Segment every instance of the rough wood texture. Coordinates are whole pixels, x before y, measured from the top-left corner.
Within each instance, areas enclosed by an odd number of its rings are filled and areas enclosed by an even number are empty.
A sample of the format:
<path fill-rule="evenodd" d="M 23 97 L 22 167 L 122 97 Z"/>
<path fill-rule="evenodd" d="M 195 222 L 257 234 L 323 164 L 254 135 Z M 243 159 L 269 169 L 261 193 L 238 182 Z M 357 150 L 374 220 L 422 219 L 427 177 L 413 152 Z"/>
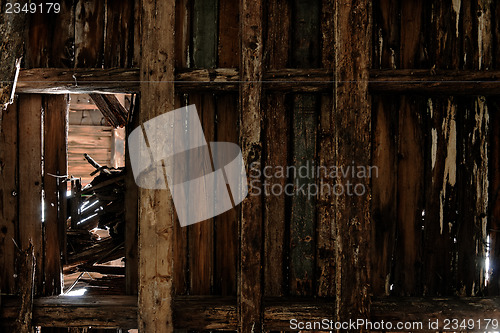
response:
<path fill-rule="evenodd" d="M 316 195 L 311 196 L 309 192 L 298 191 L 291 199 L 290 236 L 290 291 L 292 295 L 314 295 L 315 270 L 316 218 Z M 291 24 L 293 28 L 292 42 L 295 46 L 292 50 L 292 66 L 300 68 L 318 67 L 320 59 L 319 52 L 320 20 L 320 1 L 309 2 L 311 1 L 295 0 L 293 4 L 294 14 Z M 312 164 L 316 162 L 317 116 L 317 97 L 313 95 L 295 95 L 293 99 L 292 116 L 292 160 L 297 171 L 304 168 L 309 169 Z M 308 171 L 305 176 L 297 175 L 293 180 L 299 188 L 303 187 L 308 188 L 309 184 L 316 184 L 316 180 Z"/>
<path fill-rule="evenodd" d="M 498 95 L 500 84 L 500 72 L 494 71 L 403 69 L 394 70 L 388 69 L 372 69 L 370 73 L 369 88 L 371 93 L 382 94 L 395 94 L 418 93 L 434 95 L 438 94 L 455 95 Z M 35 93 L 54 94 L 77 93 L 131 93 L 139 91 L 139 72 L 138 68 L 122 69 L 117 68 L 109 69 L 78 69 L 70 70 L 59 68 L 36 69 L 21 69 L 16 91 L 20 93 Z M 333 85 L 331 70 L 323 69 L 278 69 L 266 71 L 263 75 L 262 87 L 266 89 L 277 91 L 302 92 L 322 92 L 329 91 Z M 176 73 L 175 78 L 176 89 L 186 92 L 204 90 L 227 91 L 238 91 L 239 71 L 233 68 L 216 68 L 214 69 L 181 69 Z"/>
<path fill-rule="evenodd" d="M 264 197 L 265 212 L 264 217 L 264 292 L 265 296 L 282 296 L 287 292 L 286 265 L 288 254 L 285 235 L 287 229 L 286 222 L 289 217 L 286 206 L 287 202 L 286 196 L 282 193 L 281 195 L 268 195 Z M 270 110 L 266 115 L 265 134 L 265 148 L 264 165 L 272 167 L 286 167 L 289 155 L 288 139 L 290 123 L 287 118 L 287 112 L 284 94 L 271 93 L 266 95 L 264 110 Z M 274 1 L 268 3 L 267 12 L 269 22 L 265 41 L 266 49 L 266 70 L 280 69 L 286 67 L 288 62 L 290 19 L 292 8 L 290 1 Z M 266 177 L 265 181 L 278 186 L 285 186 L 287 178 Z"/>
<path fill-rule="evenodd" d="M 115 67 L 126 68 L 131 67 L 134 48 L 139 47 L 139 43 L 134 44 L 134 36 L 133 32 L 134 26 L 134 0 L 110 0 L 105 3 L 106 7 L 106 26 L 104 46 L 104 68 L 111 68 Z"/>
<path fill-rule="evenodd" d="M 335 69 L 334 108 L 332 114 L 334 129 L 336 165 L 340 167 L 349 165 L 368 166 L 371 161 L 371 111 L 367 80 L 369 76 L 370 60 L 369 52 L 371 43 L 371 22 L 370 18 L 371 6 L 369 2 L 355 1 L 335 1 L 336 12 L 334 21 L 335 37 Z M 369 247 L 370 241 L 370 180 L 347 177 L 338 181 L 346 187 L 346 182 L 361 184 L 366 192 L 362 195 L 346 196 L 336 196 L 334 203 L 336 211 L 335 222 L 337 226 L 337 242 L 335 254 L 336 262 L 336 311 L 335 315 L 337 319 L 352 317 L 363 318 L 369 317 L 369 292 L 368 287 L 370 272 Z"/>
<path fill-rule="evenodd" d="M 490 237 L 490 246 L 489 250 L 490 258 L 490 273 L 488 285 L 488 295 L 500 295 L 500 148 L 500 100 L 496 99 L 490 100 L 489 107 L 491 111 L 490 116 L 490 143 L 489 158 L 490 182 L 489 197 L 490 209 L 488 229 Z"/>
<path fill-rule="evenodd" d="M 263 117 L 263 112 L 261 106 L 261 87 L 263 52 L 262 24 L 263 10 L 263 4 L 261 0 L 241 0 L 240 5 L 240 50 L 241 54 L 240 67 L 241 72 L 240 99 L 240 141 L 244 162 L 248 173 L 253 162 L 262 163 L 262 156 L 263 146 L 261 133 Z M 262 255 L 261 251 L 262 245 L 262 219 L 263 209 L 261 196 L 249 194 L 249 196 L 241 205 L 240 239 L 241 244 L 238 292 L 239 290 L 238 307 L 238 331 L 243 332 L 262 331 Z"/>
<path fill-rule="evenodd" d="M 100 1 L 78 1 L 76 5 L 75 14 L 75 68 L 86 68 L 101 67 L 103 60 L 104 39 L 105 21 L 105 3 Z"/>
<path fill-rule="evenodd" d="M 78 297 L 58 296 L 60 297 L 45 297 L 34 300 L 33 317 L 33 324 L 44 326 L 60 326 L 62 321 L 66 326 L 90 326 L 104 328 L 136 328 L 137 307 L 136 298 L 132 296 L 107 296 L 106 299 L 86 296 Z M 485 319 L 498 318 L 500 314 L 500 297 L 486 298 L 471 297 L 465 298 L 443 298 L 393 297 L 391 298 L 373 298 L 371 309 L 371 321 L 420 321 L 427 324 L 429 319 L 440 319 L 441 324 L 445 318 L 460 318 Z M 237 330 L 237 311 L 236 300 L 230 297 L 196 296 L 175 297 L 174 304 L 175 329 L 212 330 Z M 313 321 L 331 317 L 333 307 L 331 299 L 293 298 L 265 298 L 264 330 L 290 330 L 290 318 L 305 321 Z M 19 299 L 7 299 L 1 313 L 2 317 L 0 327 L 11 323 L 18 313 Z"/>
<path fill-rule="evenodd" d="M 16 61 L 22 58 L 23 54 L 23 45 L 25 38 L 26 21 L 28 15 L 23 12 L 15 15 L 7 13 L 3 10 L 0 14 L 0 36 L 2 36 L 2 41 L 0 45 L 0 107 L 0 129 L 1 127 L 2 112 L 5 105 L 9 103 L 11 99 L 14 78 L 17 70 L 16 65 Z M 22 6 L 28 4 L 29 1 L 24 0 L 19 2 L 18 3 Z"/>
<path fill-rule="evenodd" d="M 140 189 L 139 194 L 139 311 L 138 319 L 140 332 L 173 332 L 172 312 L 173 279 L 173 203 L 169 191 Z M 174 89 L 173 84 L 168 82 L 174 80 L 174 51 L 175 1 L 163 1 L 143 0 L 142 5 L 142 42 L 141 75 L 141 104 L 139 120 L 143 122 L 174 109 Z M 157 178 L 163 179 L 163 168 L 156 168 Z M 151 134 L 160 136 L 161 132 Z M 160 84 L 159 81 L 167 81 Z"/>
<path fill-rule="evenodd" d="M 2 293 L 11 294 L 16 293 L 15 278 L 16 271 L 15 262 L 15 242 L 17 238 L 18 228 L 18 197 L 19 193 L 18 180 L 18 162 L 17 158 L 18 148 L 18 101 L 8 106 L 3 115 L 3 122 L 4 126 L 0 129 L 0 227 L 0 268 L 0 289 Z"/>
<path fill-rule="evenodd" d="M 44 96 L 44 107 L 46 111 L 44 115 L 44 189 L 45 197 L 44 204 L 45 210 L 44 233 L 45 237 L 44 260 L 44 295 L 56 295 L 60 293 L 62 288 L 61 273 L 62 269 L 61 264 L 61 254 L 64 250 L 66 246 L 65 238 L 66 220 L 66 195 L 67 183 L 61 181 L 65 178 L 57 178 L 57 176 L 63 176 L 67 175 L 67 141 L 68 119 L 68 95 L 61 95 L 59 96 Z"/>
<path fill-rule="evenodd" d="M 34 249 L 31 243 L 28 248 L 20 253 L 19 254 L 19 272 L 23 272 L 18 281 L 19 285 L 19 290 L 21 297 L 21 304 L 15 324 L 15 331 L 21 333 L 31 333 L 33 328 L 32 321 L 33 302 L 35 286 L 34 285 L 36 262 L 35 264 Z"/>
<path fill-rule="evenodd" d="M 36 263 L 35 286 L 35 294 L 39 296 L 43 291 L 43 241 L 41 207 L 42 197 L 42 116 L 42 97 L 39 95 L 25 95 L 20 97 L 19 102 L 19 134 L 18 138 L 19 142 L 19 152 L 18 159 L 20 167 L 19 170 L 19 242 L 18 244 L 20 248 L 27 248 L 31 242 L 33 245 Z"/>
<path fill-rule="evenodd" d="M 394 287 L 394 292 L 399 295 L 419 295 L 421 290 L 422 275 L 421 266 L 421 241 L 422 233 L 421 226 L 422 212 L 424 208 L 423 185 L 424 164 L 423 159 L 425 148 L 423 126 L 425 117 L 422 103 L 417 104 L 418 100 L 410 96 L 403 96 L 401 99 L 398 128 L 398 155 L 399 159 L 397 179 L 398 198 L 397 215 L 397 240 L 395 256 Z M 420 37 L 422 26 L 422 3 L 412 2 L 401 3 L 401 20 L 409 23 L 401 26 L 401 40 L 405 41 L 401 46 L 400 54 L 401 62 L 400 66 L 404 68 L 412 68 L 421 64 L 416 63 L 420 50 Z"/>
<path fill-rule="evenodd" d="M 92 99 L 101 112 L 112 126 L 116 128 L 125 126 L 127 122 L 128 113 L 127 111 L 118 100 L 115 95 L 94 94 L 90 94 L 91 99 Z"/>
<path fill-rule="evenodd" d="M 331 297 L 335 295 L 335 248 L 336 227 L 334 218 L 335 212 L 332 204 L 332 194 L 325 191 L 318 194 L 316 210 L 317 212 L 316 273 L 317 280 L 316 289 L 318 296 L 327 297 Z M 333 101 L 331 96 L 325 94 L 320 97 L 320 107 L 318 121 L 317 154 L 317 160 L 319 165 L 330 166 L 335 165 L 334 154 L 332 154 L 334 143 L 332 134 L 333 126 L 331 115 L 333 107 Z M 328 0 L 323 0 L 321 10 L 321 42 L 322 46 L 321 55 L 322 66 L 328 69 L 333 69 L 334 63 L 334 56 L 331 51 L 334 44 L 334 3 Z M 335 185 L 335 180 L 331 178 L 319 177 L 319 182 L 322 182 L 332 187 Z"/>

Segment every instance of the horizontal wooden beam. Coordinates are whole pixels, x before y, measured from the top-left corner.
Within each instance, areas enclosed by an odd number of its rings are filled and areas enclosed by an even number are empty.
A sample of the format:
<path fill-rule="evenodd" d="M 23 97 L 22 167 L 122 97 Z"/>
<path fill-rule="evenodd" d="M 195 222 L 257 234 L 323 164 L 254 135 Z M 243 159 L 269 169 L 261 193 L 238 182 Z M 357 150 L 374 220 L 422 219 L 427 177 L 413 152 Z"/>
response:
<path fill-rule="evenodd" d="M 48 327 L 76 327 L 89 326 L 105 328 L 135 328 L 137 324 L 137 296 L 113 296 L 103 295 L 98 297 L 92 296 L 73 297 L 67 296 L 41 297 L 34 301 L 33 316 L 33 325 Z M 500 318 L 500 297 L 483 298 L 475 297 L 424 298 L 414 297 L 403 297 L 399 298 L 383 298 L 371 299 L 371 322 L 381 322 L 421 322 L 426 326 L 430 320 L 439 320 L 441 330 L 445 319 L 470 319 L 481 320 L 483 327 L 487 319 Z M 174 299 L 174 324 L 176 329 L 217 330 L 221 329 L 230 330 L 237 330 L 237 306 L 236 299 L 231 297 L 203 296 L 181 296 Z M 326 299 L 294 298 L 264 298 L 264 326 L 266 330 L 290 330 L 290 320 L 309 321 L 333 320 L 334 301 Z M 16 318 L 19 311 L 19 299 L 9 298 L 3 300 L 3 306 L 0 310 L 0 326 L 10 323 Z M 358 318 L 343 318 L 343 321 L 355 320 Z"/>
<path fill-rule="evenodd" d="M 370 73 L 370 80 L 369 84 L 370 92 L 374 94 L 404 94 L 413 93 L 424 94 L 469 95 L 500 95 L 500 71 L 482 71 L 460 70 L 427 70 L 402 69 L 398 70 L 372 70 Z"/>
<path fill-rule="evenodd" d="M 411 93 L 422 94 L 475 95 L 500 95 L 500 71 L 440 70 L 422 70 L 403 69 L 399 70 L 370 70 L 369 91 L 374 94 L 407 94 Z M 131 93 L 139 91 L 139 70 L 135 68 L 127 69 L 77 69 L 38 68 L 21 70 L 16 90 L 17 93 L 39 93 L 50 94 L 73 93 Z M 265 72 L 262 79 L 263 89 L 291 92 L 331 92 L 333 85 L 333 72 L 326 69 L 279 69 Z M 182 70 L 176 72 L 175 78 L 176 90 L 184 92 L 205 90 L 216 91 L 238 91 L 240 80 L 238 70 L 230 68 Z"/>

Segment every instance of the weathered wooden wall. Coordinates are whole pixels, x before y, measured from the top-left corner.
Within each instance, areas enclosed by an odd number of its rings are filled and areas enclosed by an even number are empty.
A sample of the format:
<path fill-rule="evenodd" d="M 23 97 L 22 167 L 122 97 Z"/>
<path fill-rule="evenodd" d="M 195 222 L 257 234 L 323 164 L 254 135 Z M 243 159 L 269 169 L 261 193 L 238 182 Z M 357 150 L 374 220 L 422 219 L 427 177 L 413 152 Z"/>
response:
<path fill-rule="evenodd" d="M 240 207 L 190 227 L 181 228 L 173 216 L 173 266 L 173 292 L 178 295 L 242 295 L 249 303 L 239 325 L 261 321 L 260 314 L 248 315 L 252 309 L 259 309 L 264 296 L 306 296 L 339 297 L 337 307 L 356 303 L 356 309 L 364 309 L 366 298 L 348 299 L 346 287 L 353 285 L 376 296 L 467 295 L 499 294 L 500 241 L 499 178 L 499 104 L 497 97 L 429 95 L 371 95 L 371 114 L 365 85 L 344 83 L 368 78 L 366 66 L 377 69 L 499 69 L 500 51 L 500 0 L 464 1 L 375 0 L 370 7 L 364 2 L 281 0 L 254 3 L 225 0 L 175 0 L 175 69 L 239 68 L 243 82 L 239 95 L 229 91 L 175 92 L 175 107 L 195 103 L 208 140 L 241 143 L 247 166 L 256 160 L 263 166 L 301 166 L 308 162 L 325 165 L 348 164 L 352 161 L 378 166 L 378 177 L 370 179 L 371 194 L 354 200 L 323 194 L 313 198 L 286 195 L 255 197 Z M 107 68 L 140 66 L 141 1 L 65 1 L 61 3 L 63 14 L 31 16 L 24 67 Z M 41 121 L 52 109 L 46 96 L 22 96 L 4 113 L 0 149 L 0 204 L 0 260 L 5 266 L 0 283 L 3 292 L 15 292 L 12 238 L 22 247 L 31 233 L 40 267 L 53 267 L 53 260 L 39 255 L 47 233 L 38 233 L 39 207 L 28 203 L 41 196 L 41 186 L 49 186 L 36 162 L 41 156 L 41 126 L 23 120 L 29 110 Z M 323 68 L 334 72 L 338 83 L 331 92 L 297 94 L 292 91 L 269 91 L 254 82 L 266 72 L 285 68 Z M 137 189 L 129 178 L 128 211 L 127 290 L 137 293 L 136 245 Z M 490 260 L 493 270 L 488 288 L 484 288 L 486 236 L 490 235 Z M 296 179 L 272 178 L 268 181 L 283 185 Z M 354 281 L 349 281 L 354 270 L 364 272 Z M 241 278 L 256 284 L 240 286 Z M 38 286 L 43 286 L 43 276 L 37 275 Z M 354 234 L 361 244 L 349 243 Z M 371 34 L 371 42 L 364 39 L 363 32 Z M 64 102 L 61 97 L 57 109 L 63 109 Z M 37 132 L 29 138 L 25 134 L 28 130 Z M 318 179 L 299 179 L 307 184 Z M 29 169 L 23 167 L 28 161 L 34 165 Z"/>

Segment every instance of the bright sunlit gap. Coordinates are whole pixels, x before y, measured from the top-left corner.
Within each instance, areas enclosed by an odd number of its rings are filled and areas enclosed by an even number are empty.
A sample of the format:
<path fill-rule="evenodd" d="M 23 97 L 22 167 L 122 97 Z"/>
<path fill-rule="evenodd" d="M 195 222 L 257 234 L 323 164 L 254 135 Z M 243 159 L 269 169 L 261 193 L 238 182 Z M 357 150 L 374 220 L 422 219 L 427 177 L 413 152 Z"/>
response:
<path fill-rule="evenodd" d="M 79 289 L 73 290 L 65 294 L 65 296 L 74 296 L 72 297 L 79 296 L 83 296 L 87 291 L 87 289 L 86 288 L 83 288 Z"/>

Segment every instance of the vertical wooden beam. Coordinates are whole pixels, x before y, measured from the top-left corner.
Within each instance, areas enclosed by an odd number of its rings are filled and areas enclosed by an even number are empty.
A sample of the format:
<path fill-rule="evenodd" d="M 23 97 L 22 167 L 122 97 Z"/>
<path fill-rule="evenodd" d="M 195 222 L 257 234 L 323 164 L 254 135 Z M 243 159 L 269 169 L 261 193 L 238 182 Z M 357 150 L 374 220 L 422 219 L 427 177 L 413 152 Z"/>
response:
<path fill-rule="evenodd" d="M 354 0 L 337 0 L 334 24 L 335 34 L 334 108 L 332 114 L 335 130 L 334 134 L 336 161 L 338 168 L 350 165 L 361 166 L 369 166 L 371 162 L 371 110 L 368 88 L 371 42 L 371 1 Z M 361 186 L 366 191 L 361 195 L 347 195 L 337 196 L 335 201 L 337 233 L 336 260 L 336 316 L 338 320 L 351 317 L 369 318 L 369 282 L 370 262 L 369 258 L 370 230 L 370 201 L 371 193 L 369 178 L 356 178 L 346 177 L 337 181 L 347 189 L 347 181 Z"/>
<path fill-rule="evenodd" d="M 0 292 L 14 294 L 17 290 L 15 284 L 15 276 L 16 272 L 15 263 L 15 241 L 17 241 L 18 227 L 18 197 L 19 192 L 18 181 L 18 161 L 17 157 L 18 149 L 18 102 L 16 101 L 5 110 L 3 116 L 3 126 L 0 131 L 0 237 L 0 268 Z"/>
<path fill-rule="evenodd" d="M 19 254 L 19 272 L 22 272 L 19 278 L 19 291 L 21 298 L 21 304 L 18 316 L 15 323 L 15 331 L 21 333 L 33 333 L 32 321 L 33 301 L 34 295 L 35 261 L 33 245 L 29 244 L 28 248 Z"/>
<path fill-rule="evenodd" d="M 140 332 L 173 332 L 172 308 L 173 276 L 173 204 L 170 192 L 166 190 L 157 190 L 139 189 L 139 300 L 138 319 Z M 141 123 L 169 111 L 174 110 L 174 87 L 172 82 L 174 78 L 174 52 L 175 0 L 165 1 L 143 0 L 141 9 L 142 21 L 141 47 L 142 51 L 140 76 L 141 82 L 141 111 L 138 117 Z M 163 170 L 160 168 L 156 170 L 158 177 L 163 178 Z M 158 136 L 162 133 L 152 133 Z"/>
<path fill-rule="evenodd" d="M 240 138 L 243 158 L 248 172 L 253 162 L 262 163 L 262 139 L 261 132 L 263 116 L 261 105 L 263 47 L 262 32 L 263 26 L 262 22 L 263 8 L 263 0 L 240 0 L 240 23 L 241 49 L 240 72 L 242 82 L 240 86 Z M 248 197 L 242 202 L 241 211 L 240 234 L 241 245 L 240 260 L 238 305 L 239 319 L 238 327 L 240 332 L 262 331 L 262 235 L 263 209 L 261 196 L 250 193 Z"/>
<path fill-rule="evenodd" d="M 42 113 L 42 99 L 41 95 L 21 95 L 19 101 L 19 154 L 18 152 L 19 163 L 19 245 L 21 249 L 27 249 L 31 242 L 33 246 L 36 264 L 35 285 L 35 293 L 38 295 L 42 293 L 43 279 L 43 247 L 42 224 Z"/>
<path fill-rule="evenodd" d="M 62 272 L 61 261 L 61 253 L 63 250 L 60 243 L 61 237 L 64 241 L 64 233 L 66 226 L 66 213 L 64 204 L 66 196 L 66 189 L 67 183 L 62 181 L 65 179 L 56 177 L 59 176 L 64 177 L 67 173 L 67 142 L 68 120 L 68 110 L 69 106 L 68 95 L 52 95 L 44 97 L 44 189 L 45 197 L 44 202 L 45 212 L 44 233 L 45 237 L 44 258 L 44 295 L 56 295 L 61 293 L 62 283 L 61 276 Z"/>

